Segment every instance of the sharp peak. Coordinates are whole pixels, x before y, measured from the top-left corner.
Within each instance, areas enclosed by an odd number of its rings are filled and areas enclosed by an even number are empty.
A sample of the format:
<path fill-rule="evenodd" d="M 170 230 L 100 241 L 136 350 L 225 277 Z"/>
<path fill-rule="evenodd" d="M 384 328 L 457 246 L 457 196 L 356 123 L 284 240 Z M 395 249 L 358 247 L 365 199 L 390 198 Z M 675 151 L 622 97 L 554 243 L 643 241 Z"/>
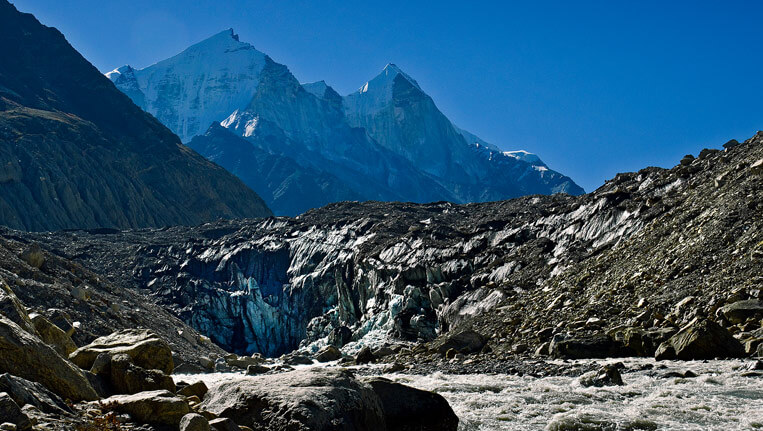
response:
<path fill-rule="evenodd" d="M 387 81 L 395 78 L 399 75 L 403 77 L 417 88 L 421 89 L 416 80 L 411 77 L 410 75 L 405 72 L 398 66 L 394 63 L 388 63 L 378 75 L 370 81 Z M 368 87 L 368 83 L 360 89 Z"/>

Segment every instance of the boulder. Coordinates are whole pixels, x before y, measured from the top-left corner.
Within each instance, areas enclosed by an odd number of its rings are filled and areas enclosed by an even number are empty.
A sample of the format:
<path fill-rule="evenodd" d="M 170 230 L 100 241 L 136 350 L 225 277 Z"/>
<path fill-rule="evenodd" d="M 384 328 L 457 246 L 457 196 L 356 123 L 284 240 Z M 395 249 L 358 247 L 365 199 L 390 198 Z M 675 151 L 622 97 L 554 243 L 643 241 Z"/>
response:
<path fill-rule="evenodd" d="M 246 374 L 249 375 L 255 375 L 267 373 L 270 369 L 269 367 L 261 365 L 250 365 L 247 369 Z"/>
<path fill-rule="evenodd" d="M 6 393 L 20 406 L 30 405 L 35 407 L 42 412 L 53 414 L 61 414 L 72 413 L 70 407 L 59 397 L 47 389 L 39 383 L 30 381 L 7 373 L 0 375 L 0 392 Z"/>
<path fill-rule="evenodd" d="M 624 385 L 621 375 L 617 367 L 613 365 L 605 365 L 599 369 L 584 374 L 577 380 L 583 387 L 596 387 L 613 386 L 617 385 L 620 386 Z"/>
<path fill-rule="evenodd" d="M 726 319 L 733 324 L 737 324 L 745 322 L 749 318 L 763 318 L 763 301 L 753 299 L 751 300 L 745 300 L 739 301 L 726 305 L 721 308 L 721 312 Z"/>
<path fill-rule="evenodd" d="M 352 339 L 352 331 L 348 327 L 344 326 L 340 326 L 332 330 L 328 337 L 329 344 L 333 345 L 339 348 L 343 347 L 345 344 L 349 343 Z"/>
<path fill-rule="evenodd" d="M 204 416 L 194 413 L 190 413 L 183 416 L 180 421 L 179 426 L 179 431 L 210 431 L 210 425 L 208 420 Z"/>
<path fill-rule="evenodd" d="M 40 383 L 53 392 L 65 399 L 76 401 L 97 399 L 98 395 L 82 371 L 59 355 L 55 350 L 37 338 L 31 335 L 16 324 L 3 316 L 0 317 L 0 370 L 26 379 Z"/>
<path fill-rule="evenodd" d="M 161 371 L 154 369 L 148 370 L 135 365 L 129 355 L 122 353 L 111 358 L 110 373 L 110 377 L 109 381 L 116 394 L 134 394 L 140 392 L 162 390 L 166 390 L 170 392 L 175 392 L 176 387 L 172 378 Z"/>
<path fill-rule="evenodd" d="M 37 333 L 44 342 L 52 347 L 60 354 L 66 358 L 78 348 L 69 335 L 66 334 L 63 330 L 52 323 L 46 318 L 39 314 L 34 313 L 29 316 Z"/>
<path fill-rule="evenodd" d="M 32 429 L 32 423 L 28 417 L 24 414 L 18 404 L 6 393 L 0 393 L 0 422 L 5 423 L 13 423 L 18 431 L 26 431 Z"/>
<path fill-rule="evenodd" d="M 460 353 L 471 353 L 480 351 L 486 344 L 488 340 L 482 334 L 470 329 L 446 334 L 438 340 L 434 342 L 433 347 L 439 354 L 444 355 L 450 348 L 454 349 Z"/>
<path fill-rule="evenodd" d="M 239 380 L 226 381 L 212 387 L 200 408 L 218 416 L 232 418 L 237 424 L 251 427 L 256 430 L 382 430 L 386 429 L 381 402 L 370 386 L 357 381 L 349 370 L 316 368 L 263 376 L 243 377 Z"/>
<path fill-rule="evenodd" d="M 195 383 L 188 385 L 177 391 L 178 394 L 188 397 L 192 396 L 196 396 L 200 399 L 204 399 L 205 396 L 208 391 L 207 385 L 204 382 L 200 381 Z"/>
<path fill-rule="evenodd" d="M 459 423 L 458 418 L 446 400 L 440 395 L 433 392 L 421 390 L 393 382 L 387 379 L 375 377 L 362 380 L 363 382 L 370 385 L 381 402 L 387 429 L 399 431 L 456 431 Z"/>
<path fill-rule="evenodd" d="M 374 356 L 369 346 L 365 346 L 360 349 L 356 355 L 355 360 L 355 364 L 364 364 L 369 363 L 374 361 Z"/>
<path fill-rule="evenodd" d="M 230 357 L 225 359 L 226 364 L 233 367 L 234 366 L 239 368 L 244 369 L 251 365 L 259 365 L 264 361 L 260 358 L 256 358 L 247 356 L 236 356 L 234 357 Z"/>
<path fill-rule="evenodd" d="M 170 375 L 174 368 L 172 352 L 168 344 L 149 330 L 129 329 L 116 332 L 106 336 L 98 338 L 91 343 L 76 350 L 69 357 L 74 363 L 84 369 L 90 369 L 100 353 L 108 353 L 112 356 L 123 353 L 130 356 L 135 365 L 145 369 L 156 369 Z"/>
<path fill-rule="evenodd" d="M 38 269 L 42 267 L 46 259 L 44 253 L 39 245 L 35 243 L 25 249 L 18 257 L 32 267 Z"/>
<path fill-rule="evenodd" d="M 716 323 L 704 318 L 697 317 L 666 341 L 659 346 L 655 354 L 656 360 L 670 359 L 691 360 L 712 359 L 717 357 L 726 358 L 744 357 L 744 349 L 740 342 L 733 337 L 728 331 Z"/>
<path fill-rule="evenodd" d="M 315 358 L 318 362 L 324 363 L 341 359 L 342 355 L 341 351 L 336 347 L 332 345 L 328 345 L 320 350 L 316 353 Z"/>
<path fill-rule="evenodd" d="M 0 278 L 0 315 L 4 316 L 15 323 L 27 332 L 31 334 L 36 335 L 33 323 L 29 317 L 24 306 L 9 286 Z"/>
<path fill-rule="evenodd" d="M 551 355 L 558 358 L 573 359 L 600 358 L 618 357 L 629 356 L 634 353 L 625 348 L 624 344 L 614 339 L 608 335 L 600 334 L 600 335 L 573 337 L 565 337 L 558 335 L 553 338 L 549 347 Z"/>
<path fill-rule="evenodd" d="M 140 423 L 168 425 L 178 427 L 182 418 L 190 412 L 190 408 L 186 400 L 166 390 L 142 392 L 129 395 L 116 395 L 103 400 L 102 404 L 109 405 L 111 409 L 117 412 L 129 414 L 134 420 Z"/>
<path fill-rule="evenodd" d="M 211 430 L 216 431 L 240 431 L 240 427 L 232 420 L 228 418 L 218 418 L 210 421 L 209 424 Z"/>
<path fill-rule="evenodd" d="M 62 310 L 58 309 L 48 309 L 46 312 L 49 321 L 58 327 L 62 330 L 69 336 L 73 336 L 76 330 L 74 326 L 71 318 L 68 313 Z"/>

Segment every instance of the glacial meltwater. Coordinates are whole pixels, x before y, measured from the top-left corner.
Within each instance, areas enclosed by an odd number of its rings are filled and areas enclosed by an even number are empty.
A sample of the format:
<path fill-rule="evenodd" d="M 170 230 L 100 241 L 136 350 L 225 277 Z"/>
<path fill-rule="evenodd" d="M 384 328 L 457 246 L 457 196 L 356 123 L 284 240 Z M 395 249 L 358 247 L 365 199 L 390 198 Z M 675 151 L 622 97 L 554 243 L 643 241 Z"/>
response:
<path fill-rule="evenodd" d="M 446 398 L 460 419 L 459 431 L 526 430 L 626 431 L 645 430 L 763 430 L 763 371 L 750 371 L 752 360 L 697 361 L 683 362 L 634 359 L 586 361 L 602 364 L 621 362 L 626 366 L 622 371 L 623 386 L 583 387 L 575 377 L 537 377 L 496 374 L 479 374 L 457 375 L 438 373 L 427 375 L 389 374 L 383 375 L 394 381 L 441 394 Z M 227 373 L 182 376 L 185 381 L 203 380 L 208 383 L 241 376 Z M 697 377 L 672 377 L 690 370 Z"/>

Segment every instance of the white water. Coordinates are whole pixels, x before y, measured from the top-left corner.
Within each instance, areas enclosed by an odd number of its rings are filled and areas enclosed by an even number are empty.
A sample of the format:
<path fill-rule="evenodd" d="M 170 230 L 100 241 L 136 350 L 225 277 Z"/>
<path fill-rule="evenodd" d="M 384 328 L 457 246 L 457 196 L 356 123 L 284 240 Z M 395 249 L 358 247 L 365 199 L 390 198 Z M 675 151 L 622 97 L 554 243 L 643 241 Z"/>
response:
<path fill-rule="evenodd" d="M 459 431 L 525 430 L 578 431 L 691 430 L 763 430 L 763 377 L 741 377 L 752 361 L 659 362 L 649 359 L 628 359 L 621 361 L 627 366 L 622 375 L 625 385 L 600 388 L 586 388 L 579 385 L 576 378 L 564 377 L 550 377 L 540 378 L 505 375 L 449 375 L 438 373 L 426 376 L 399 374 L 392 374 L 384 376 L 400 383 L 439 393 L 446 398 L 460 419 Z M 241 374 L 217 373 L 216 374 L 176 376 L 188 382 L 203 380 L 209 384 L 223 380 L 241 378 Z M 661 376 L 671 371 L 682 372 L 692 370 L 699 377 L 691 378 L 666 378 Z M 665 365 L 669 368 L 630 372 L 626 369 L 637 369 L 646 364 Z M 618 362 L 614 360 L 601 360 L 601 364 Z"/>

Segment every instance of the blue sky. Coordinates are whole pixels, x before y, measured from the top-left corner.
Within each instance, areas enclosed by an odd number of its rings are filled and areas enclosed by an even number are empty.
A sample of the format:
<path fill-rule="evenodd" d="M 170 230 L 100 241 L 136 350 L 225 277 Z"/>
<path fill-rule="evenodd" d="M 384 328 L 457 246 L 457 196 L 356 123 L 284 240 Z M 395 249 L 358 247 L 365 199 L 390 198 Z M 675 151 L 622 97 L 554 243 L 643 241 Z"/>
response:
<path fill-rule="evenodd" d="M 412 76 L 456 124 L 505 149 L 525 149 L 539 154 L 551 167 L 569 175 L 590 192 L 617 173 L 653 166 L 672 167 L 685 153 L 697 154 L 703 147 L 717 148 L 730 138 L 745 139 L 763 127 L 763 33 L 760 29 L 763 2 L 655 1 L 538 2 L 386 1 L 277 1 L 203 0 L 190 1 L 11 0 L 21 11 L 34 13 L 44 24 L 58 27 L 84 56 L 104 72 L 127 63 L 140 68 L 175 54 L 191 44 L 229 27 L 234 28 L 241 38 L 285 65 L 303 82 L 324 79 L 342 94 L 351 93 L 392 61 Z"/>

